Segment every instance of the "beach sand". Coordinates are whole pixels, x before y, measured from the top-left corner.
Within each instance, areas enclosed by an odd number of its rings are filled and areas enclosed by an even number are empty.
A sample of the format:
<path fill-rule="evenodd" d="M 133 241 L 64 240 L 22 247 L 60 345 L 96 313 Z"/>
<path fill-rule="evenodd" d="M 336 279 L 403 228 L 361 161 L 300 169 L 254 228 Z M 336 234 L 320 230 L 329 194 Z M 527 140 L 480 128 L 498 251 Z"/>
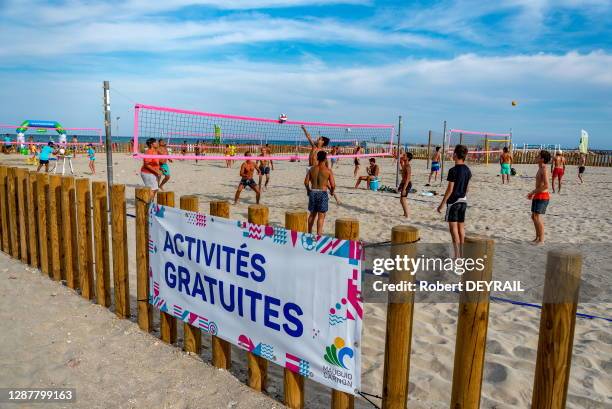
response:
<path fill-rule="evenodd" d="M 114 403 L 96 407 L 215 407 L 272 407 L 282 401 L 282 368 L 271 364 L 269 394 L 276 402 L 251 392 L 241 383 L 247 378 L 243 352 L 234 348 L 232 375 L 210 368 L 210 340 L 203 335 L 202 362 L 179 351 L 139 331 L 135 323 L 117 320 L 112 313 L 82 300 L 71 291 L 45 279 L 16 262 L 0 256 L 2 319 L 0 331 L 4 347 L 0 361 L 12 370 L 0 373 L 0 386 L 50 386 L 75 386 L 80 400 L 75 407 L 95 407 L 91 402 L 113 399 Z M 516 165 L 518 173 L 509 186 L 501 186 L 497 165 L 472 167 L 466 232 L 488 235 L 495 238 L 500 260 L 520 265 L 519 278 L 529 274 L 537 285 L 543 281 L 546 250 L 565 243 L 595 249 L 594 256 L 602 255 L 599 267 L 583 273 L 588 304 L 579 307 L 579 312 L 611 318 L 610 287 L 609 246 L 612 241 L 612 168 L 587 168 L 584 185 L 576 184 L 576 167 L 568 167 L 562 192 L 553 196 L 545 220 L 548 244 L 537 250 L 538 257 L 520 253 L 534 237 L 527 194 L 533 188 L 536 165 Z M 413 183 L 418 192 L 409 196 L 411 218 L 403 218 L 397 194 L 351 189 L 354 184 L 352 160 L 342 159 L 335 170 L 341 206 L 331 200 L 324 233 L 332 235 L 336 218 L 351 217 L 360 220 L 360 238 L 368 243 L 389 241 L 392 226 L 409 223 L 419 229 L 422 243 L 449 243 L 449 235 L 442 216 L 435 211 L 440 198 L 419 195 L 424 189 L 443 193 L 445 186 L 424 187 L 428 172 L 424 161 L 413 161 Z M 481 408 L 529 407 L 531 399 L 537 345 L 540 310 L 501 302 L 491 303 Z M 415 308 L 410 375 L 409 402 L 410 408 L 447 408 L 450 402 L 457 310 L 454 303 L 418 303 Z M 568 400 L 570 408 L 612 408 L 612 324 L 606 320 L 577 318 Z M 172 178 L 165 190 L 175 192 L 177 205 L 180 195 L 197 194 L 202 212 L 208 210 L 210 200 L 232 200 L 239 179 L 237 162 L 231 170 L 220 162 L 176 161 L 171 164 Z M 307 198 L 303 185 L 305 163 L 276 162 L 269 188 L 262 196 L 262 203 L 270 208 L 270 223 L 281 226 L 286 210 L 306 210 Z M 383 370 L 386 311 L 384 304 L 366 304 L 362 348 L 362 390 L 380 396 Z M 140 162 L 127 156 L 114 154 L 114 182 L 127 184 L 127 212 L 134 215 L 134 188 L 143 185 L 139 175 Z M 330 390 L 307 381 L 306 407 L 329 408 Z M 128 217 L 128 227 L 132 315 L 136 312 L 134 218 Z M 238 205 L 231 208 L 231 218 L 246 219 L 248 205 L 255 203 L 255 195 L 246 188 Z M 395 186 L 395 166 L 390 159 L 381 160 L 383 185 Z M 74 160 L 76 175 L 89 177 L 84 154 Z M 98 154 L 96 180 L 106 180 L 105 154 Z M 20 156 L 0 156 L 1 164 L 26 167 Z M 355 404 L 360 408 L 372 407 L 360 397 Z M 362 159 L 361 175 L 365 173 L 366 159 Z M 82 363 L 71 369 L 75 359 Z"/>

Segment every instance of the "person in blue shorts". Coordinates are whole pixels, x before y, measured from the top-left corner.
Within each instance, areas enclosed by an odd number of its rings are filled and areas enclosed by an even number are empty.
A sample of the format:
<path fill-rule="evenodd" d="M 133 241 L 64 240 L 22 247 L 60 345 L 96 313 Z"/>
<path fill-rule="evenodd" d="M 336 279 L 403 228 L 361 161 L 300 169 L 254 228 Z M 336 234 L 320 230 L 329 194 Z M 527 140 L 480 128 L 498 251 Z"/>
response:
<path fill-rule="evenodd" d="M 159 159 L 160 166 L 160 170 L 163 177 L 159 184 L 159 189 L 163 191 L 163 187 L 170 179 L 170 170 L 168 162 L 173 161 L 170 159 Z M 167 141 L 161 137 L 158 141 L 158 147 L 157 151 L 159 155 L 168 155 L 169 153 L 167 147 Z"/>
<path fill-rule="evenodd" d="M 89 163 L 89 167 L 92 173 L 92 175 L 96 175 L 95 166 L 95 151 L 92 144 L 88 144 L 88 148 L 86 152 L 88 157 Z"/>
<path fill-rule="evenodd" d="M 455 257 L 462 257 L 462 248 L 465 241 L 465 230 L 464 225 L 467 206 L 467 200 L 468 186 L 472 175 L 470 169 L 465 163 L 468 151 L 467 147 L 463 145 L 456 145 L 453 156 L 456 165 L 449 170 L 447 179 L 448 185 L 445 194 L 437 210 L 440 214 L 446 203 L 446 212 L 445 219 L 448 223 L 449 229 L 453 244 Z"/>
<path fill-rule="evenodd" d="M 308 232 L 312 233 L 314 223 L 316 218 L 317 224 L 317 235 L 323 234 L 325 216 L 328 209 L 328 187 L 332 192 L 336 188 L 333 174 L 327 165 L 327 154 L 324 150 L 319 150 L 316 155 L 317 164 L 311 167 L 306 176 L 304 182 L 309 200 L 308 205 L 308 209 L 310 213 L 308 219 Z"/>
<path fill-rule="evenodd" d="M 441 147 L 437 146 L 434 153 L 432 157 L 431 168 L 430 174 L 429 177 L 428 182 L 425 186 L 430 186 L 431 182 L 431 177 L 434 176 L 434 182 L 436 181 L 438 176 L 440 172 L 440 163 L 441 157 L 440 148 Z"/>
<path fill-rule="evenodd" d="M 39 164 L 37 170 L 38 173 L 44 164 L 45 167 L 45 172 L 49 173 L 49 162 L 51 154 L 54 152 L 54 143 L 50 141 L 47 145 L 43 146 L 39 154 Z"/>
<path fill-rule="evenodd" d="M 500 164 L 501 168 L 500 172 L 502 180 L 502 185 L 507 181 L 508 185 L 510 182 L 510 177 L 512 170 L 512 156 L 509 152 L 508 147 L 504 147 L 501 155 L 500 156 Z"/>

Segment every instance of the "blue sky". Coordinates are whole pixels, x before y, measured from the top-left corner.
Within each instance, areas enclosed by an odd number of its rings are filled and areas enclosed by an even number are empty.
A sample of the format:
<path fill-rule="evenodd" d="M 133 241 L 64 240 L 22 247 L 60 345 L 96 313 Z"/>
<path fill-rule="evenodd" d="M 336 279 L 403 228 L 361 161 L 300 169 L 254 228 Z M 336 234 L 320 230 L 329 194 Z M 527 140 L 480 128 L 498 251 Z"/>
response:
<path fill-rule="evenodd" d="M 592 147 L 612 148 L 612 4 L 609 0 L 553 0 L 444 1 L 292 0 L 73 0 L 65 1 L 1 0 L 0 7 L 0 123 L 16 124 L 25 119 L 54 119 L 69 127 L 103 126 L 101 81 L 111 80 L 113 118 L 120 116 L 119 135 L 131 134 L 133 102 L 243 115 L 274 117 L 284 111 L 291 119 L 373 123 L 396 123 L 398 114 L 404 116 L 404 140 L 423 142 L 429 129 L 441 132 L 444 119 L 453 128 L 504 132 L 512 128 L 516 142 L 576 144 L 582 127 L 590 132 Z"/>

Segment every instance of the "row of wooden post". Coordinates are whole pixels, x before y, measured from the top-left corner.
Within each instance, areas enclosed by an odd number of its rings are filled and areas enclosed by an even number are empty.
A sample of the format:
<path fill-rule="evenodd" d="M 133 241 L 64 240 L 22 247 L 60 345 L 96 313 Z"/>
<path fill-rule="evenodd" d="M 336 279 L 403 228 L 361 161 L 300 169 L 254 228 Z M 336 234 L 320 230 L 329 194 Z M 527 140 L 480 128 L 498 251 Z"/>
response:
<path fill-rule="evenodd" d="M 3 251 L 37 268 L 56 281 L 64 280 L 67 286 L 80 291 L 82 296 L 107 307 L 111 307 L 110 276 L 110 248 L 107 212 L 107 187 L 105 182 L 93 182 L 91 192 L 89 180 L 31 172 L 17 168 L 0 166 L 0 245 Z M 533 408 L 563 408 L 566 400 L 581 267 L 580 255 L 564 252 L 549 252 L 544 292 L 551 300 L 551 294 L 565 293 L 570 301 L 561 303 L 543 303 L 532 404 Z M 478 300 L 460 298 L 451 398 L 451 408 L 478 408 L 480 404 L 489 311 L 488 293 L 483 293 Z M 394 294 L 388 301 L 382 408 L 405 408 L 407 404 L 414 304 L 413 294 Z M 130 317 L 125 185 L 112 185 L 112 216 L 111 222 L 113 277 L 115 312 L 121 319 Z M 138 188 L 135 193 L 136 207 L 137 311 L 139 328 L 147 332 L 152 332 L 152 309 L 149 302 L 148 263 L 148 205 L 151 191 L 147 188 Z M 493 240 L 481 237 L 468 237 L 465 256 L 473 258 L 487 256 L 486 268 L 482 271 L 465 274 L 464 280 L 492 280 Z M 397 226 L 392 229 L 391 258 L 398 254 L 414 255 L 420 232 L 411 226 Z M 304 408 L 304 377 L 284 369 L 285 404 L 292 408 Z M 248 352 L 248 385 L 261 392 L 266 389 L 268 361 Z M 217 368 L 229 369 L 231 364 L 231 348 L 228 342 L 212 335 L 212 362 Z M 336 219 L 335 236 L 341 239 L 359 240 L 359 222 L 353 219 Z M 173 345 L 177 338 L 177 319 L 160 311 L 160 339 Z M 199 354 L 201 347 L 201 330 L 184 323 L 184 351 Z M 297 231 L 306 231 L 307 212 L 286 212 L 285 227 Z M 248 222 L 264 225 L 269 223 L 268 207 L 253 204 L 248 210 Z M 333 389 L 332 394 L 332 409 L 346 409 L 354 407 L 353 396 Z M 229 202 L 210 202 L 210 215 L 230 218 Z M 180 198 L 181 210 L 199 211 L 199 204 L 197 196 L 187 195 Z M 175 206 L 174 192 L 158 192 L 158 205 Z M 389 278 L 391 282 L 415 279 L 409 274 L 394 271 Z"/>

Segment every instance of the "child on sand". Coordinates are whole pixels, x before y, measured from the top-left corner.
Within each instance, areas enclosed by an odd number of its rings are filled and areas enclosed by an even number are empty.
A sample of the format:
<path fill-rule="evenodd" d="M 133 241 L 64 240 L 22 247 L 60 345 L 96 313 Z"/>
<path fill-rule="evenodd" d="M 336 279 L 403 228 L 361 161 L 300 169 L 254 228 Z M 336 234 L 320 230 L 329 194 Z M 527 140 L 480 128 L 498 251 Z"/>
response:
<path fill-rule="evenodd" d="M 449 182 L 443 198 L 437 209 L 439 214 L 446 203 L 446 210 L 445 219 L 448 223 L 453 244 L 455 257 L 462 257 L 462 249 L 465 239 L 465 230 L 464 225 L 467 206 L 467 195 L 469 182 L 472 175 L 469 167 L 465 165 L 465 161 L 468 151 L 467 147 L 463 145 L 456 145 L 454 150 L 453 157 L 455 164 L 448 172 L 447 181 Z"/>
<path fill-rule="evenodd" d="M 360 167 L 360 162 L 359 157 L 355 157 L 354 160 L 354 178 L 356 178 Z M 353 154 L 355 155 L 359 155 L 361 152 L 361 146 L 358 146 L 354 149 Z"/>
<path fill-rule="evenodd" d="M 432 157 L 431 168 L 431 169 L 429 177 L 428 182 L 425 186 L 430 186 L 431 182 L 431 177 L 434 176 L 434 182 L 436 181 L 440 171 L 440 158 L 441 160 L 440 146 L 437 146 L 434 153 Z"/>
<path fill-rule="evenodd" d="M 335 182 L 333 174 L 327 165 L 327 155 L 325 151 L 319 150 L 316 155 L 317 165 L 311 167 L 306 176 L 304 183 L 309 198 L 308 209 L 310 213 L 308 220 L 308 232 L 311 233 L 316 218 L 317 224 L 317 234 L 322 236 L 324 225 L 325 216 L 328 209 L 328 195 L 327 191 L 328 187 L 333 191 L 335 188 Z"/>
<path fill-rule="evenodd" d="M 502 184 L 504 184 L 506 180 L 509 185 L 510 181 L 511 169 L 512 161 L 512 156 L 509 152 L 508 147 L 504 147 L 503 152 L 500 156 L 500 162 L 501 170 L 500 172 L 502 180 Z"/>
<path fill-rule="evenodd" d="M 171 175 L 168 162 L 172 162 L 172 159 L 159 159 L 160 169 L 163 178 L 159 184 L 159 189 L 163 191 L 163 187 L 170 179 Z M 158 139 L 158 144 L 157 153 L 160 155 L 168 155 L 167 142 L 162 138 Z"/>
<path fill-rule="evenodd" d="M 380 171 L 379 167 L 376 163 L 375 158 L 370 158 L 369 160 L 370 166 L 366 169 L 367 173 L 367 176 L 360 176 L 356 182 L 355 188 L 356 190 L 362 181 L 366 181 L 366 189 L 368 189 L 371 181 L 377 179 L 379 175 Z"/>
<path fill-rule="evenodd" d="M 578 178 L 581 185 L 583 182 L 583 175 L 585 171 L 586 161 L 586 155 L 582 153 L 580 155 L 578 171 Z"/>
<path fill-rule="evenodd" d="M 90 174 L 94 175 L 96 174 L 95 167 L 95 151 L 92 144 L 91 143 L 87 145 L 88 147 L 86 153 L 88 157 L 89 165 L 89 167 L 92 173 Z"/>
<path fill-rule="evenodd" d="M 161 177 L 160 164 L 158 159 L 153 159 L 147 158 L 143 160 L 143 164 L 141 168 L 141 177 L 145 186 L 151 189 L 151 195 L 149 201 L 154 199 L 159 188 L 159 181 Z M 145 152 L 146 155 L 158 155 L 158 144 L 156 138 L 150 138 L 146 140 L 147 148 Z"/>
<path fill-rule="evenodd" d="M 565 170 L 566 161 L 561 152 L 562 151 L 557 151 L 551 165 L 552 177 L 552 192 L 555 193 L 555 186 L 554 182 L 556 177 L 558 180 L 558 187 L 557 192 L 560 193 L 562 184 L 562 178 L 564 174 Z"/>
<path fill-rule="evenodd" d="M 53 142 L 49 142 L 48 144 L 42 147 L 40 152 L 39 155 L 39 163 L 38 167 L 36 171 L 39 172 L 43 165 L 45 166 L 45 172 L 49 173 L 49 164 L 50 156 L 54 151 L 54 144 Z"/>
<path fill-rule="evenodd" d="M 339 151 L 339 149 L 337 146 L 333 146 L 331 149 L 331 153 L 330 151 L 331 156 L 337 156 Z M 333 169 L 334 165 L 338 162 L 338 158 L 336 157 L 332 157 L 330 160 L 331 164 L 330 168 Z"/>
<path fill-rule="evenodd" d="M 262 188 L 262 181 L 265 175 L 264 191 L 266 190 L 270 179 L 270 162 L 272 161 L 267 160 L 263 160 L 259 159 L 257 166 L 259 170 L 259 177 L 258 184 L 260 191 Z M 267 156 L 266 148 L 262 146 L 260 156 L 263 157 Z"/>
<path fill-rule="evenodd" d="M 402 179 L 400 185 L 398 189 L 400 193 L 400 202 L 404 212 L 403 217 L 409 217 L 409 209 L 408 205 L 407 196 L 412 187 L 411 178 L 411 166 L 410 162 L 414 155 L 410 152 L 406 152 L 408 153 L 403 154 L 401 158 L 402 159 L 401 164 Z"/>
<path fill-rule="evenodd" d="M 536 238 L 532 241 L 537 244 L 541 244 L 544 243 L 544 226 L 541 214 L 545 214 L 550 198 L 549 191 L 548 193 L 549 183 L 547 165 L 551 161 L 551 156 L 548 151 L 542 150 L 538 157 L 538 170 L 535 181 L 535 189 L 528 194 L 527 198 L 532 200 L 531 209 L 531 217 L 534 224 Z"/>
<path fill-rule="evenodd" d="M 303 124 L 301 127 L 307 139 L 311 146 L 311 150 L 309 156 L 309 167 L 315 166 L 317 163 L 317 153 L 329 144 L 330 140 L 329 138 L 323 136 L 319 136 L 316 141 L 313 141 L 311 136 Z"/>
<path fill-rule="evenodd" d="M 260 170 L 256 167 L 256 163 L 248 158 L 241 166 L 239 174 L 241 178 L 235 194 L 234 206 L 237 204 L 241 193 L 244 188 L 248 186 L 256 193 L 256 203 L 259 204 L 260 200 L 260 196 L 261 192 L 253 177 L 254 172 L 256 171 L 260 174 Z M 251 154 L 248 150 L 245 154 L 245 156 L 251 156 Z"/>

